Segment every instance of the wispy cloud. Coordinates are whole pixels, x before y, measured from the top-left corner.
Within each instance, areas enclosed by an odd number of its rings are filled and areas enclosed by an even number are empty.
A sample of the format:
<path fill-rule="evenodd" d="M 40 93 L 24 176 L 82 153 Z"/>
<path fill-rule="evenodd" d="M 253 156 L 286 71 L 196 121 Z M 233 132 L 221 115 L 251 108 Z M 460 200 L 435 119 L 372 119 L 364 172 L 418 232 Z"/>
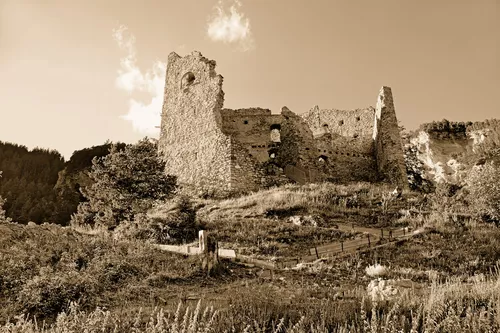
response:
<path fill-rule="evenodd" d="M 129 33 L 126 26 L 122 25 L 113 31 L 113 37 L 119 47 L 127 53 L 120 61 L 120 67 L 116 81 L 117 87 L 130 93 L 139 92 L 145 92 L 150 95 L 150 99 L 148 103 L 141 102 L 131 97 L 129 101 L 129 109 L 127 114 L 119 117 L 131 122 L 135 131 L 148 135 L 159 135 L 159 129 L 155 127 L 160 125 L 165 79 L 166 64 L 157 60 L 145 73 L 137 65 L 135 41 L 135 36 Z"/>
<path fill-rule="evenodd" d="M 242 5 L 239 0 L 233 0 L 228 10 L 224 5 L 222 0 L 220 0 L 214 9 L 214 14 L 209 17 L 209 21 L 207 29 L 207 34 L 212 41 L 238 45 L 241 51 L 247 51 L 255 47 L 255 44 L 251 30 L 250 21 L 241 10 Z"/>

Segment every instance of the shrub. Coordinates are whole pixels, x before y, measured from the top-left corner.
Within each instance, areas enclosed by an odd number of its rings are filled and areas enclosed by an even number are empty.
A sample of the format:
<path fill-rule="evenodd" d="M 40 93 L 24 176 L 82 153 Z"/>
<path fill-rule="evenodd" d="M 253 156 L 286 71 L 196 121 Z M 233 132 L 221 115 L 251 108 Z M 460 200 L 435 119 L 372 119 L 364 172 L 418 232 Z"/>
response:
<path fill-rule="evenodd" d="M 40 268 L 40 274 L 27 281 L 21 290 L 18 296 L 18 303 L 24 311 L 33 316 L 45 318 L 48 317 L 53 317 L 59 313 L 66 310 L 72 301 L 78 301 L 83 304 L 87 303 L 95 288 L 95 284 L 89 279 L 87 275 L 76 271 L 56 272 L 48 267 Z"/>
<path fill-rule="evenodd" d="M 178 196 L 165 206 L 159 207 L 150 214 L 138 214 L 134 221 L 123 223 L 115 229 L 115 235 L 119 238 L 140 239 L 159 244 L 176 244 L 190 242 L 197 238 L 197 234 L 199 227 L 196 218 L 196 212 L 190 200 L 184 196 Z"/>

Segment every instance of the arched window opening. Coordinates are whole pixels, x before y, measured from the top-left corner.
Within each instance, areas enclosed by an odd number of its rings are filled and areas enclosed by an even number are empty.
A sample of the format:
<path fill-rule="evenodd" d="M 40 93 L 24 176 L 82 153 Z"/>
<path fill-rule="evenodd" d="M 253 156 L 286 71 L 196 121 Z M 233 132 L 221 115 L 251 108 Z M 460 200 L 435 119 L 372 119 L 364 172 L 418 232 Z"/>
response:
<path fill-rule="evenodd" d="M 249 123 L 248 120 L 244 120 L 243 122 L 245 125 Z"/>
<path fill-rule="evenodd" d="M 360 116 L 356 117 L 356 121 L 360 121 L 360 117 L 358 117 Z"/>
<path fill-rule="evenodd" d="M 328 133 L 329 132 L 329 128 L 328 123 L 327 125 L 326 123 L 322 125 L 324 132 Z"/>
<path fill-rule="evenodd" d="M 182 89 L 186 88 L 191 85 L 195 82 L 195 77 L 193 73 L 191 72 L 186 72 L 188 73 L 184 74 L 181 80 L 181 87 Z"/>
<path fill-rule="evenodd" d="M 328 159 L 328 157 L 324 155 L 320 155 L 318 159 L 319 162 L 322 163 L 326 163 Z"/>
<path fill-rule="evenodd" d="M 280 133 L 281 129 L 281 125 L 279 124 L 274 124 L 270 126 L 270 140 L 273 142 L 281 142 L 281 137 Z"/>

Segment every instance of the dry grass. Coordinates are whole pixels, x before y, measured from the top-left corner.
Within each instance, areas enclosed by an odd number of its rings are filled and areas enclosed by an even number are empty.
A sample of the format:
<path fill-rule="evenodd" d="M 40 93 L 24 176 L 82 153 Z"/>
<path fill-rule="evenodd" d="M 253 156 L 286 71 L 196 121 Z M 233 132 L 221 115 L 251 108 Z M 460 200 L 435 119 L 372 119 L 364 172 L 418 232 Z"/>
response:
<path fill-rule="evenodd" d="M 229 308 L 216 310 L 209 306 L 201 307 L 201 300 L 194 309 L 180 305 L 174 313 L 156 308 L 148 314 L 144 314 L 140 311 L 129 317 L 120 317 L 110 311 L 106 311 L 99 308 L 92 312 L 83 312 L 74 304 L 65 312 L 60 314 L 55 323 L 49 326 L 41 325 L 34 320 L 22 316 L 0 327 L 1 333 L 112 332 L 158 333 L 162 332 L 183 333 L 212 332 L 358 332 L 372 333 L 395 332 L 450 332 L 494 332 L 500 330 L 500 278 L 498 275 L 490 279 L 479 279 L 470 284 L 454 281 L 448 281 L 443 284 L 434 284 L 427 294 L 419 295 L 404 294 L 391 303 L 368 303 L 364 297 L 342 308 L 339 302 L 319 302 L 313 305 L 295 306 L 299 311 L 292 311 L 287 307 L 271 307 L 252 298 L 237 302 Z"/>
<path fill-rule="evenodd" d="M 389 194 L 394 189 L 386 184 L 354 183 L 346 185 L 323 183 L 302 186 L 291 185 L 270 189 L 233 199 L 204 201 L 199 205 L 204 206 L 198 210 L 198 217 L 205 228 L 215 234 L 222 246 L 239 250 L 244 254 L 266 257 L 284 257 L 303 256 L 312 247 L 341 240 L 347 240 L 356 237 L 356 233 L 337 229 L 340 224 L 366 226 L 409 225 L 411 218 L 395 222 L 403 212 L 416 205 L 415 202 L 392 198 Z M 310 216 L 315 225 L 295 225 L 289 219 L 296 216 Z M 410 193 L 405 193 L 405 197 L 418 198 Z"/>
<path fill-rule="evenodd" d="M 371 204 L 372 201 L 382 201 L 383 195 L 394 189 L 384 184 L 376 185 L 369 183 L 355 183 L 347 185 L 343 185 L 328 183 L 321 184 L 310 184 L 302 186 L 294 185 L 288 185 L 281 187 L 257 192 L 249 195 L 217 202 L 207 202 L 207 207 L 201 210 L 200 213 L 206 212 L 208 209 L 214 218 L 229 217 L 237 215 L 252 216 L 265 216 L 270 211 L 295 211 L 300 212 L 307 211 L 310 213 L 318 212 L 323 213 L 332 212 L 351 212 L 361 207 Z"/>

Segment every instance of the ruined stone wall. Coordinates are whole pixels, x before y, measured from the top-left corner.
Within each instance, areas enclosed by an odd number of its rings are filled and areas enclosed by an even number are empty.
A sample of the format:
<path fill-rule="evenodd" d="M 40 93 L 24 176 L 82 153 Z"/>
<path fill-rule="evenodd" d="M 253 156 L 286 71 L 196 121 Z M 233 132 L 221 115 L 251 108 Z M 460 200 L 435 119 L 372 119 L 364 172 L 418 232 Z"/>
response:
<path fill-rule="evenodd" d="M 260 163 L 252 156 L 244 146 L 239 143 L 236 139 L 232 138 L 231 151 L 231 188 L 233 191 L 244 192 L 257 190 L 262 187 L 265 182 L 265 175 Z"/>
<path fill-rule="evenodd" d="M 357 181 L 378 181 L 378 173 L 373 151 L 373 143 L 371 138 L 356 138 L 344 137 L 337 135 L 326 134 L 315 138 L 315 145 L 317 149 L 317 155 L 323 158 L 317 160 L 318 168 L 323 175 L 322 179 L 336 182 Z"/>
<path fill-rule="evenodd" d="M 284 106 L 282 110 L 283 121 L 281 125 L 281 143 L 277 155 L 277 160 L 280 166 L 284 168 L 287 165 L 293 165 L 310 171 L 316 175 L 317 171 L 315 161 L 317 157 L 316 149 L 313 135 L 309 127 L 303 118 L 297 115 Z"/>
<path fill-rule="evenodd" d="M 408 183 L 402 145 L 399 128 L 394 106 L 391 88 L 383 86 L 380 91 L 377 103 L 375 117 L 373 137 L 375 145 L 375 153 L 379 175 L 391 183 L 396 184 L 404 188 L 408 188 Z"/>
<path fill-rule="evenodd" d="M 336 134 L 341 136 L 354 138 L 363 137 L 372 137 L 373 131 L 375 110 L 372 106 L 364 109 L 347 110 L 325 109 L 321 109 L 317 106 L 314 106 L 304 117 L 310 128 L 314 136 L 320 135 L 325 133 Z"/>
<path fill-rule="evenodd" d="M 273 127 L 280 133 L 282 119 L 284 118 L 280 115 L 272 115 L 270 110 L 257 108 L 251 109 L 244 109 L 234 110 L 226 109 L 222 110 L 223 129 L 224 133 L 236 139 L 242 146 L 248 150 L 249 154 L 260 162 L 266 162 L 269 158 L 270 152 L 279 145 L 281 134 L 273 138 Z"/>
<path fill-rule="evenodd" d="M 167 174 L 176 175 L 180 184 L 190 184 L 197 188 L 214 187 L 224 191 L 230 189 L 231 145 L 230 138 L 221 131 L 222 118 L 220 112 L 222 108 L 224 95 L 222 88 L 223 77 L 215 72 L 215 62 L 205 58 L 198 52 L 194 52 L 182 58 L 175 53 L 169 54 L 166 79 L 159 145 L 159 153 L 164 159 L 166 163 L 165 170 Z"/>

